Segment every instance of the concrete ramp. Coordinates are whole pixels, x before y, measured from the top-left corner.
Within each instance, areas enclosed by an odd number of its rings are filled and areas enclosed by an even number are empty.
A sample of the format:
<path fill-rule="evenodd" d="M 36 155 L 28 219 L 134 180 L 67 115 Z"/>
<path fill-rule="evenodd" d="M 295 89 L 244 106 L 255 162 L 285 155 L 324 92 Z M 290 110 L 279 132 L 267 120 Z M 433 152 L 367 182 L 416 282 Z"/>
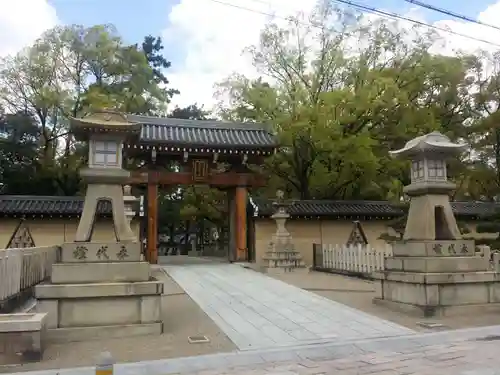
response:
<path fill-rule="evenodd" d="M 258 349 L 309 344 L 335 341 L 335 342 L 369 338 L 407 335 L 415 332 L 410 329 L 396 324 L 333 301 L 251 270 L 232 264 L 205 264 L 207 265 L 171 266 L 164 266 L 164 270 L 173 278 L 237 346 L 241 350 Z"/>

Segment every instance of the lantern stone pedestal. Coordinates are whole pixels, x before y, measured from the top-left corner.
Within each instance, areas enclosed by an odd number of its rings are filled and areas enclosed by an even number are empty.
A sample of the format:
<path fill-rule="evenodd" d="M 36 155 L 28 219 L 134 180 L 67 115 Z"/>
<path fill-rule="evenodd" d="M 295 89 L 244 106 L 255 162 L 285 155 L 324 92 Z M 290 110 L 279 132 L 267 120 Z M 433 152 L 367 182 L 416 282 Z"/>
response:
<path fill-rule="evenodd" d="M 273 204 L 277 211 L 270 217 L 275 220 L 277 227 L 276 231 L 272 238 L 268 250 L 263 257 L 264 265 L 262 271 L 268 273 L 281 273 L 301 271 L 308 271 L 303 261 L 300 252 L 296 251 L 291 235 L 286 228 L 286 221 L 290 216 L 287 211 L 287 207 L 294 203 L 283 201 L 283 194 L 280 190 L 277 194 L 278 199 Z"/>
<path fill-rule="evenodd" d="M 130 227 L 130 210 L 126 210 L 122 186 L 129 176 L 129 172 L 121 168 L 121 145 L 126 138 L 138 134 L 139 128 L 119 114 L 105 111 L 84 119 L 72 119 L 72 130 L 79 139 L 89 142 L 89 168 L 82 170 L 81 174 L 88 184 L 83 211 L 74 242 L 62 244 L 59 263 L 53 265 L 50 282 L 36 285 L 37 312 L 47 313 L 47 340 L 52 341 L 79 341 L 97 338 L 104 338 L 150 334 L 161 334 L 163 329 L 161 318 L 161 297 L 163 290 L 163 283 L 152 278 L 149 262 L 141 262 L 141 247 Z M 103 199 L 111 201 L 116 242 L 97 242 L 91 240 L 98 201 Z"/>
<path fill-rule="evenodd" d="M 409 212 L 403 240 L 393 244 L 393 256 L 385 259 L 385 270 L 374 274 L 375 278 L 380 280 L 374 303 L 385 305 L 390 308 L 422 316 L 443 316 L 456 315 L 500 309 L 500 276 L 491 269 L 489 252 L 476 256 L 474 240 L 463 240 L 456 222 L 449 200 L 448 193 L 456 187 L 446 179 L 446 158 L 462 150 L 465 146 L 452 143 L 447 137 L 436 131 L 408 142 L 403 149 L 391 153 L 395 155 L 412 157 L 411 184 L 403 189 L 411 199 Z"/>

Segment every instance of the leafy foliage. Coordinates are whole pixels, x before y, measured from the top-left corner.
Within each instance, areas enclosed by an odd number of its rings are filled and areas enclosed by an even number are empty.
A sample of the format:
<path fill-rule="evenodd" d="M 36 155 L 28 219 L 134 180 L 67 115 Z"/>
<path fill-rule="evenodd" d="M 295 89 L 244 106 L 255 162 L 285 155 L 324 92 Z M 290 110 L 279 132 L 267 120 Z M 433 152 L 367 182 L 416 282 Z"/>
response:
<path fill-rule="evenodd" d="M 94 109 L 108 107 L 127 112 L 141 114 L 164 114 L 165 106 L 178 91 L 168 87 L 168 80 L 163 70 L 171 65 L 161 53 L 163 49 L 161 38 L 146 36 L 141 46 L 125 44 L 112 25 L 98 25 L 87 28 L 77 25 L 57 27 L 46 32 L 31 46 L 14 56 L 9 56 L 0 61 L 0 103 L 7 114 L 2 116 L 2 129 L 0 151 L 2 155 L 2 180 L 4 193 L 22 194 L 75 195 L 81 188 L 77 170 L 85 160 L 87 152 L 86 147 L 75 142 L 67 131 L 68 117 L 78 117 Z M 26 175 L 33 179 L 33 185 L 26 182 Z"/>
<path fill-rule="evenodd" d="M 414 136 L 438 129 L 457 139 L 465 135 L 464 124 L 471 112 L 468 96 L 469 83 L 466 79 L 469 68 L 477 61 L 467 56 L 455 58 L 429 54 L 428 49 L 435 40 L 435 35 L 422 33 L 417 38 L 391 24 L 379 22 L 366 26 L 359 25 L 351 14 L 344 13 L 330 6 L 319 10 L 314 16 L 314 27 L 304 29 L 304 22 L 293 18 L 284 29 L 272 24 L 263 31 L 259 44 L 248 49 L 255 65 L 264 76 L 254 80 L 237 75 L 230 77 L 219 85 L 219 93 L 230 96 L 230 106 L 221 106 L 221 114 L 228 119 L 264 122 L 270 124 L 279 135 L 283 151 L 267 162 L 267 171 L 276 181 L 269 186 L 283 188 L 293 195 L 303 199 L 392 199 L 401 197 L 403 184 L 407 183 L 407 164 L 388 159 L 388 151 L 399 147 Z M 350 46 L 357 43 L 362 46 L 354 53 Z"/>
<path fill-rule="evenodd" d="M 500 53 L 461 54 L 451 57 L 429 52 L 431 47 L 440 44 L 439 36 L 419 29 L 408 29 L 382 19 L 370 22 L 354 14 L 335 8 L 330 1 L 321 1 L 309 19 L 292 18 L 285 24 L 270 23 L 262 32 L 258 43 L 245 50 L 259 74 L 258 78 L 234 74 L 218 84 L 218 93 L 221 100 L 217 115 L 227 120 L 261 122 L 277 135 L 282 145 L 281 151 L 266 161 L 261 170 L 268 178 L 268 185 L 252 194 L 274 197 L 276 189 L 284 189 L 291 197 L 307 199 L 385 199 L 400 203 L 403 197 L 402 187 L 409 183 L 408 163 L 390 158 L 388 151 L 400 148 L 411 138 L 435 130 L 441 131 L 454 140 L 465 140 L 471 147 L 458 162 L 450 162 L 448 176 L 458 184 L 452 199 L 496 201 L 500 193 Z M 48 31 L 32 45 L 15 56 L 5 57 L 0 64 L 0 177 L 4 193 L 27 194 L 77 194 L 80 188 L 77 170 L 85 162 L 86 150 L 67 133 L 68 118 L 83 115 L 96 108 L 109 107 L 131 113 L 203 120 L 217 117 L 196 104 L 181 108 L 166 107 L 179 91 L 169 86 L 168 71 L 170 67 L 161 38 L 147 35 L 141 43 L 128 45 L 111 24 L 89 27 L 74 25 L 57 27 Z M 185 229 L 198 220 L 208 220 L 218 225 L 227 218 L 225 192 L 198 186 L 162 190 L 160 216 L 164 226 L 186 221 Z"/>

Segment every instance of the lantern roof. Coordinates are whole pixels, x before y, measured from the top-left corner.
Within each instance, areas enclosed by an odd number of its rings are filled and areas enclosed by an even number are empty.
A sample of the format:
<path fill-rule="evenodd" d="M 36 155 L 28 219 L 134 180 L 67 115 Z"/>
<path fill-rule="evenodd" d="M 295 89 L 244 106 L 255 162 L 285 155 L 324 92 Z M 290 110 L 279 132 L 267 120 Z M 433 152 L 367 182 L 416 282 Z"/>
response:
<path fill-rule="evenodd" d="M 108 133 L 112 134 L 129 135 L 139 136 L 141 129 L 141 124 L 134 121 L 129 120 L 126 115 L 119 112 L 108 110 L 99 110 L 81 118 L 70 118 L 70 130 L 80 139 L 85 140 L 90 133 L 95 133 L 104 134 Z"/>
<path fill-rule="evenodd" d="M 453 155 L 461 152 L 468 146 L 465 144 L 461 144 L 453 143 L 448 137 L 437 131 L 435 131 L 430 133 L 417 137 L 407 142 L 403 148 L 394 151 L 390 151 L 390 154 L 395 157 L 408 156 L 413 156 L 425 153 L 438 153 L 444 155 Z"/>

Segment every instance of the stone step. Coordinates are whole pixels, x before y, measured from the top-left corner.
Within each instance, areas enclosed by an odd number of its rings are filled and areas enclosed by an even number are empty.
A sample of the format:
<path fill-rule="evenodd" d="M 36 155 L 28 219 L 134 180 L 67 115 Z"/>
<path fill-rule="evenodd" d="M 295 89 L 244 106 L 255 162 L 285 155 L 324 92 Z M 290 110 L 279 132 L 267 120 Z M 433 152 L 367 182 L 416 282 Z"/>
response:
<path fill-rule="evenodd" d="M 52 266 L 51 282 L 54 284 L 71 284 L 92 283 L 125 282 L 138 282 L 149 281 L 151 276 L 151 270 L 148 262 L 107 262 L 105 263 L 59 263 Z"/>
<path fill-rule="evenodd" d="M 132 324 L 114 325 L 87 327 L 73 327 L 48 329 L 46 334 L 48 343 L 62 343 L 114 338 L 140 336 L 147 335 L 160 335 L 163 331 L 163 325 L 160 321 L 153 323 L 142 323 Z"/>
<path fill-rule="evenodd" d="M 385 271 L 380 271 L 371 273 L 371 276 L 375 279 L 404 282 L 404 283 L 425 284 L 447 284 L 470 283 L 482 283 L 500 281 L 500 274 L 492 271 L 472 272 L 465 273 L 451 272 L 424 273 L 418 272 Z"/>
<path fill-rule="evenodd" d="M 125 283 L 71 284 L 40 284 L 35 287 L 35 292 L 37 300 L 37 312 L 48 313 L 47 328 L 92 327 L 116 325 L 125 325 L 141 323 L 156 323 L 161 321 L 161 296 L 163 292 L 163 283 L 159 281 L 146 281 L 148 282 Z"/>
<path fill-rule="evenodd" d="M 127 297 L 153 295 L 161 295 L 163 292 L 163 282 L 154 280 L 153 281 L 141 282 L 104 283 L 70 284 L 58 284 L 42 283 L 35 286 L 35 294 L 38 306 L 44 299 L 72 299 L 87 298 L 114 297 Z"/>
<path fill-rule="evenodd" d="M 469 272 L 488 271 L 489 264 L 489 260 L 479 256 L 472 257 L 468 256 L 442 257 L 403 257 L 393 256 L 385 259 L 385 271 L 392 271 L 416 272 L 431 273 L 462 272 Z"/>

